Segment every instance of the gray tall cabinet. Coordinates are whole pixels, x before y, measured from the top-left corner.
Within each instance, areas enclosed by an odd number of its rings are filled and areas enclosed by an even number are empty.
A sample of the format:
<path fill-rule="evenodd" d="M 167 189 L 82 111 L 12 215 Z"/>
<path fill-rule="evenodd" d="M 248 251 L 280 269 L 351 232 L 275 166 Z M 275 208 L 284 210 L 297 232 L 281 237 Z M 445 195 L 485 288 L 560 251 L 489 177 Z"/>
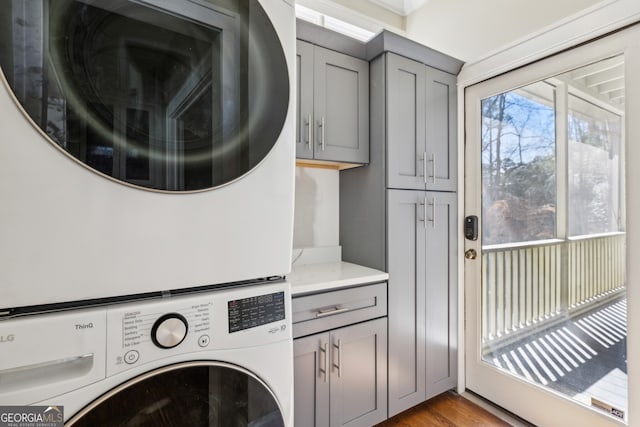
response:
<path fill-rule="evenodd" d="M 340 178 L 340 237 L 344 260 L 387 271 L 389 275 L 388 289 L 388 415 L 392 416 L 456 386 L 457 377 L 457 194 L 456 75 L 463 63 L 384 31 L 371 43 L 370 82 L 370 163 L 368 167 L 342 171 Z"/>

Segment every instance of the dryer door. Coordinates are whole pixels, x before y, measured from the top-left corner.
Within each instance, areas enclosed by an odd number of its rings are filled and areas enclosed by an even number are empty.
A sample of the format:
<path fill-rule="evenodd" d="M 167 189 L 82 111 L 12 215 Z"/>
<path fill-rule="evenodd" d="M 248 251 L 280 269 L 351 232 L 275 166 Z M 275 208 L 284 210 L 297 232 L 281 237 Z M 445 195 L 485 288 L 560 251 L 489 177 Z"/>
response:
<path fill-rule="evenodd" d="M 66 425 L 70 427 L 119 426 L 153 427 L 172 426 L 210 427 L 235 426 L 260 426 L 279 427 L 284 426 L 284 418 L 278 401 L 267 385 L 251 373 L 237 366 L 220 362 L 186 362 L 158 369 L 132 379 L 102 396 L 74 416 Z"/>
<path fill-rule="evenodd" d="M 269 153 L 278 139 L 287 116 L 290 95 L 287 65 L 281 43 L 269 17 L 258 0 L 33 0 L 35 1 L 0 1 L 0 66 L 7 82 L 24 111 L 49 140 L 80 163 L 101 174 L 127 184 L 162 191 L 200 191 L 230 183 L 254 169 Z"/>

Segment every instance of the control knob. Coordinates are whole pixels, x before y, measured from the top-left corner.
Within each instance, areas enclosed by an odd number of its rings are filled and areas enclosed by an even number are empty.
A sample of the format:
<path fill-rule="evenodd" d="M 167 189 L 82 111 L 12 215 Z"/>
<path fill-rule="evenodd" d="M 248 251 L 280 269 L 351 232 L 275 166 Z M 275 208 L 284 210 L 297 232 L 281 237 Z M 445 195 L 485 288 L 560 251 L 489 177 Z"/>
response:
<path fill-rule="evenodd" d="M 151 333 L 151 338 L 154 344 L 159 347 L 165 349 L 170 349 L 179 345 L 185 338 L 187 334 L 188 326 L 187 320 L 181 315 L 177 313 L 168 313 L 157 319 L 152 328 Z"/>

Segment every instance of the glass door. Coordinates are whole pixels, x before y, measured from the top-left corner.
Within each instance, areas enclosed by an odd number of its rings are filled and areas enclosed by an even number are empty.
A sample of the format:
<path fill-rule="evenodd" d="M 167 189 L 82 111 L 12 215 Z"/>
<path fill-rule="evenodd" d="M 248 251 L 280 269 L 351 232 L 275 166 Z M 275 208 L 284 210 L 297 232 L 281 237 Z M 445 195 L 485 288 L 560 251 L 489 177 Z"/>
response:
<path fill-rule="evenodd" d="M 629 420 L 627 365 L 627 255 L 628 245 L 626 209 L 625 153 L 626 117 L 630 117 L 626 83 L 633 65 L 629 44 L 638 30 L 632 29 L 469 88 L 466 94 L 466 157 L 465 214 L 479 216 L 479 238 L 465 243 L 466 363 L 466 387 L 537 425 L 606 425 Z"/>

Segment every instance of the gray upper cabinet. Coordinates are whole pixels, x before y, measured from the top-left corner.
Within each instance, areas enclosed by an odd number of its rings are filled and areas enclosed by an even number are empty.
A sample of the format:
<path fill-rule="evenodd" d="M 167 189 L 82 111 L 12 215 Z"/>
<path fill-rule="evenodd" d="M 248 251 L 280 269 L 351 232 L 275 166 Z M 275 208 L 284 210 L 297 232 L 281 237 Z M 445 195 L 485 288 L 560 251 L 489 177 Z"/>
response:
<path fill-rule="evenodd" d="M 296 94 L 297 98 L 296 111 L 296 155 L 298 158 L 313 159 L 313 86 L 314 64 L 314 46 L 308 43 L 297 41 L 297 54 L 296 58 L 297 72 L 297 89 Z"/>
<path fill-rule="evenodd" d="M 426 164 L 424 156 L 426 152 L 426 129 L 425 125 L 426 111 L 425 66 L 421 64 L 394 54 L 387 54 L 387 137 L 388 187 L 393 188 L 416 189 L 424 190 L 426 182 L 425 174 L 426 170 Z"/>
<path fill-rule="evenodd" d="M 456 191 L 457 183 L 457 110 L 457 85 L 456 76 L 425 66 L 426 78 L 427 105 L 426 110 L 426 134 L 427 172 L 426 189 L 436 191 Z"/>
<path fill-rule="evenodd" d="M 456 190 L 456 91 L 456 76 L 432 68 L 420 63 L 392 53 L 386 53 L 387 140 L 387 184 L 388 188 L 448 191 Z"/>
<path fill-rule="evenodd" d="M 452 193 L 402 190 L 388 190 L 388 252 L 389 286 L 394 288 L 388 295 L 389 315 L 389 416 L 394 415 L 455 386 L 456 382 L 457 336 L 456 240 L 450 237 L 455 236 L 456 218 L 456 195 Z"/>
<path fill-rule="evenodd" d="M 356 58 L 298 40 L 297 42 L 298 90 L 296 153 L 298 158 L 322 160 L 350 163 L 369 163 L 369 66 L 367 62 Z"/>

